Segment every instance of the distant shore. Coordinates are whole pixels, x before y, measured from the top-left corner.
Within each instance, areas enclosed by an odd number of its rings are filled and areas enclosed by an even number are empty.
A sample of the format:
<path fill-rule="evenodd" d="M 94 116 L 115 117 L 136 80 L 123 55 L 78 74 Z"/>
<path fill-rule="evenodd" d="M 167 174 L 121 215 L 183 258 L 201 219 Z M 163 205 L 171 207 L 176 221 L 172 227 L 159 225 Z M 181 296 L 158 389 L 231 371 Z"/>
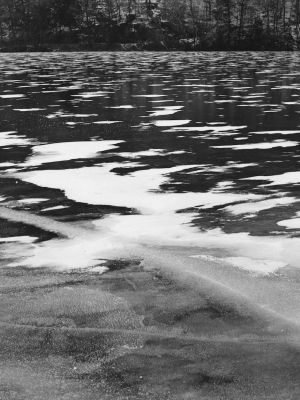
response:
<path fill-rule="evenodd" d="M 256 50 L 250 49 L 233 49 L 211 48 L 201 48 L 199 45 L 195 46 L 189 42 L 182 42 L 177 45 L 170 48 L 166 46 L 163 42 L 143 42 L 141 43 L 72 43 L 54 44 L 32 45 L 4 45 L 0 46 L 0 53 L 31 52 L 75 52 L 96 51 L 94 52 L 109 51 L 115 52 L 138 51 L 142 52 L 145 51 L 187 51 L 231 51 L 294 51 L 290 49 L 271 50 L 267 49 Z"/>
<path fill-rule="evenodd" d="M 179 46 L 175 48 L 168 48 L 161 42 L 157 43 L 151 42 L 144 42 L 142 43 L 74 43 L 53 44 L 33 45 L 8 45 L 0 46 L 0 52 L 59 52 L 70 52 L 93 51 L 175 51 L 186 50 L 184 46 Z"/>

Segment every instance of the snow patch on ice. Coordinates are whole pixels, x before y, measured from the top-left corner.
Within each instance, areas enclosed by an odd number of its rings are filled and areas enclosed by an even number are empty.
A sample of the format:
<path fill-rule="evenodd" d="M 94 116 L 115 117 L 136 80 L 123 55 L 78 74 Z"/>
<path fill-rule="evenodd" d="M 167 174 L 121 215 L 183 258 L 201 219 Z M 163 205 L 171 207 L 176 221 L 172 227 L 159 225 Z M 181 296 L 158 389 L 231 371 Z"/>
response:
<path fill-rule="evenodd" d="M 105 140 L 101 141 L 92 141 L 70 142 L 65 142 L 41 145 L 32 147 L 33 155 L 26 160 L 22 165 L 27 167 L 40 165 L 46 163 L 58 162 L 63 161 L 74 159 L 79 159 L 95 157 L 98 152 L 108 151 L 117 147 L 116 145 L 124 141 L 120 140 Z"/>
<path fill-rule="evenodd" d="M 190 258 L 198 258 L 203 260 L 216 262 L 221 264 L 224 268 L 231 266 L 237 267 L 255 274 L 256 275 L 260 275 L 265 276 L 273 273 L 279 269 L 285 267 L 287 264 L 283 262 L 279 261 L 260 259 L 254 259 L 246 257 L 229 257 L 221 258 L 208 255 L 194 255 Z"/>

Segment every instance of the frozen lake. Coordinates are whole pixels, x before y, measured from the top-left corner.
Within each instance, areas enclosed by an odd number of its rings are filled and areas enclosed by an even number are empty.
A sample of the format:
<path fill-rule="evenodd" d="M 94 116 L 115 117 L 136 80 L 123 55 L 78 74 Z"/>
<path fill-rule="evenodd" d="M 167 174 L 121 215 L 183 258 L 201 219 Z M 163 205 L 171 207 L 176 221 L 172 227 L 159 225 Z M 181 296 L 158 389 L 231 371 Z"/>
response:
<path fill-rule="evenodd" d="M 300 205 L 299 186 L 300 88 L 299 57 L 297 53 L 241 53 L 62 53 L 2 54 L 0 64 L 1 170 L 1 253 L 11 266 L 24 265 L 31 267 L 48 266 L 61 270 L 78 268 L 105 271 L 106 259 L 117 257 L 143 257 L 145 247 L 169 249 L 172 254 L 180 249 L 194 270 L 202 261 L 224 267 L 219 279 L 230 271 L 241 271 L 260 282 L 260 277 L 284 275 L 288 269 L 294 277 L 300 267 L 299 256 Z"/>

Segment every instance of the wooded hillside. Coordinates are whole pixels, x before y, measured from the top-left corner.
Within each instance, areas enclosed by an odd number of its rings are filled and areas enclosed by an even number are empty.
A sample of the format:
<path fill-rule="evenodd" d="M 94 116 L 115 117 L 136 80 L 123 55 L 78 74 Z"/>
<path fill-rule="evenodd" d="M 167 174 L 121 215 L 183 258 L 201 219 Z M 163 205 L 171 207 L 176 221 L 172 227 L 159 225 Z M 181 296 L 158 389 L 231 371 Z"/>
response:
<path fill-rule="evenodd" d="M 54 44 L 61 44 L 65 43 L 80 44 L 102 43 L 106 44 L 121 43 L 125 49 L 150 49 L 217 50 L 298 50 L 299 22 L 299 0 L 0 0 L 0 47 L 28 50 L 45 48 Z M 128 44 L 135 43 L 134 47 Z"/>

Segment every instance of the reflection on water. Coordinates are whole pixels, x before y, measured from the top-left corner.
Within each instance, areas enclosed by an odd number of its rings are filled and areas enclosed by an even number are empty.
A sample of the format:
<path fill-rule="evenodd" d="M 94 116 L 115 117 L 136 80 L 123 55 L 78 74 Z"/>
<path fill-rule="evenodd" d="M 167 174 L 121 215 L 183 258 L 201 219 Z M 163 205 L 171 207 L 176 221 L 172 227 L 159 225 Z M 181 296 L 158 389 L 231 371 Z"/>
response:
<path fill-rule="evenodd" d="M 24 234 L 30 265 L 45 263 L 73 267 L 92 267 L 105 251 L 145 244 L 223 248 L 239 256 L 233 265 L 252 271 L 243 257 L 252 257 L 270 261 L 264 271 L 272 271 L 287 264 L 299 267 L 297 246 L 300 227 L 299 165 L 300 57 L 295 53 L 242 53 L 116 53 L 3 54 L 0 64 L 0 90 L 1 204 L 19 210 L 25 210 L 57 220 L 93 220 L 93 228 L 89 231 L 88 240 L 78 245 L 78 239 L 49 240 L 34 246 Z M 6 243 L 7 258 L 16 250 Z M 260 270 L 266 263 L 260 261 Z"/>

